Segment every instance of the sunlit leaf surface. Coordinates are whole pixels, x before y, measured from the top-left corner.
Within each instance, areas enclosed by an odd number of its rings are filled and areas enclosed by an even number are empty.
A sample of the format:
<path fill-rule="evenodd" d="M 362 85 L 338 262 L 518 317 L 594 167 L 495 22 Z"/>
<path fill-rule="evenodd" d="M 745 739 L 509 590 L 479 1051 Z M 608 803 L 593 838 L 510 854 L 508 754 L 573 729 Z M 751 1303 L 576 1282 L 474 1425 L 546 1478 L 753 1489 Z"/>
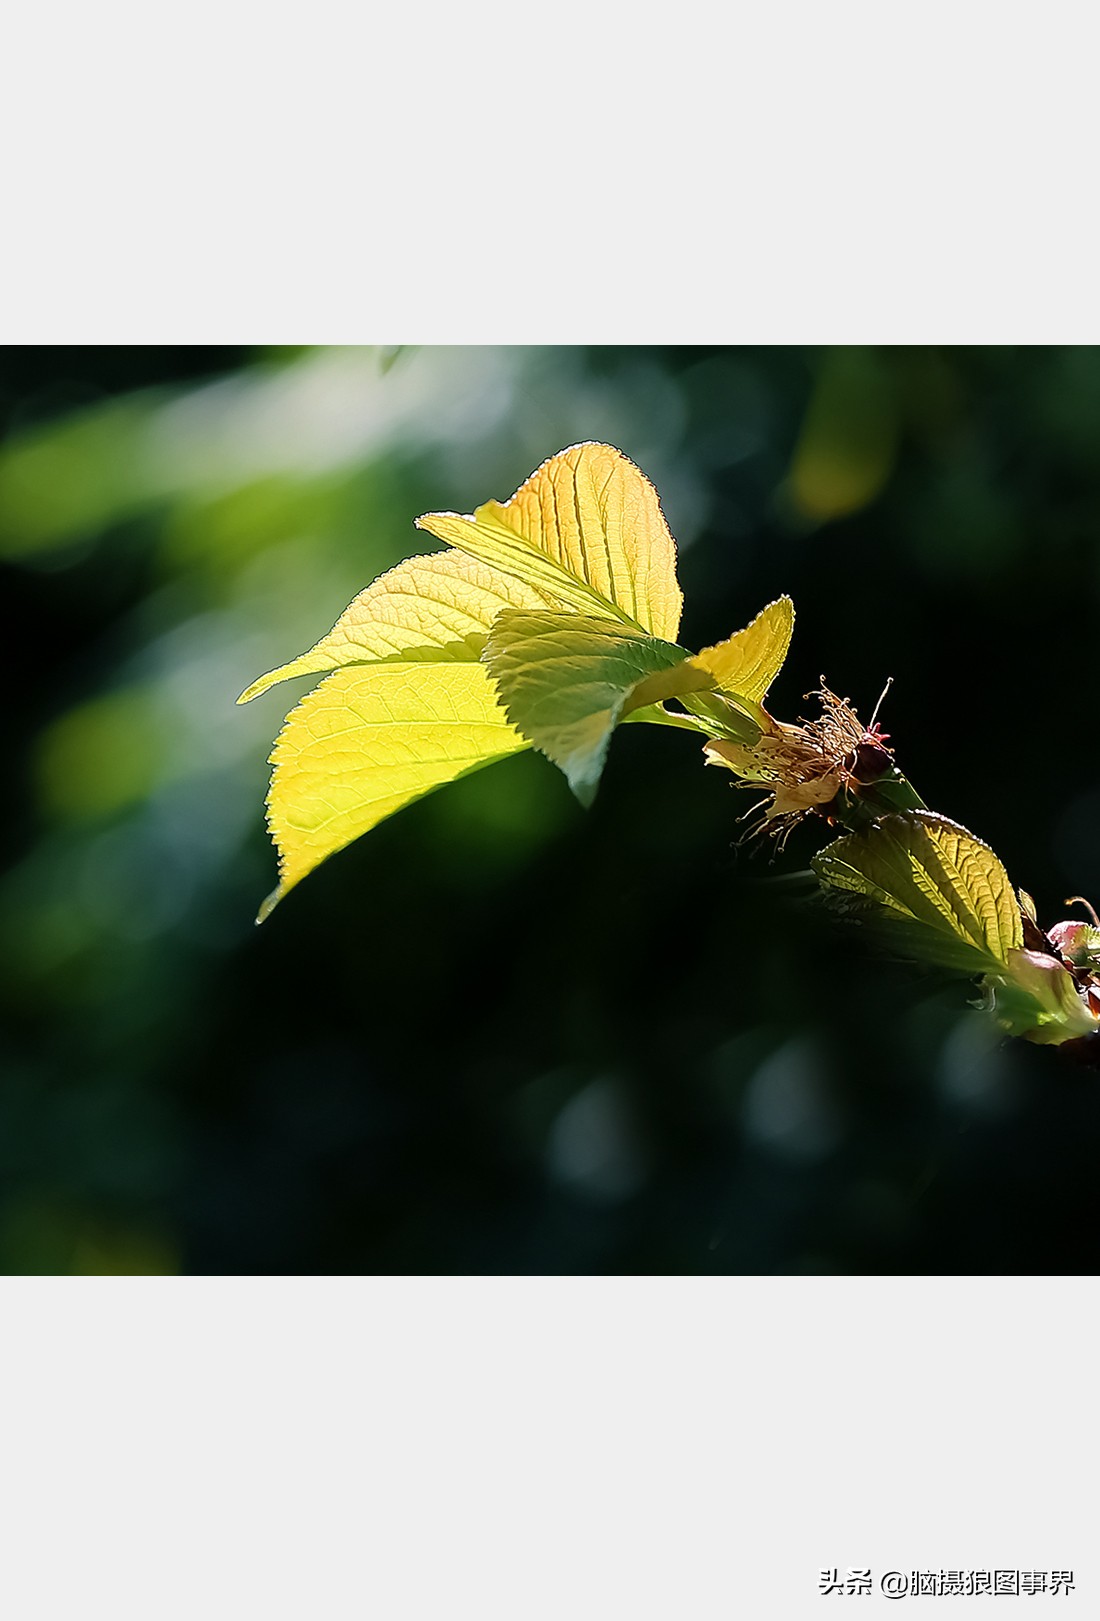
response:
<path fill-rule="evenodd" d="M 268 798 L 268 823 L 279 852 L 280 885 L 260 913 L 261 921 L 279 899 L 322 861 L 394 813 L 439 786 L 529 745 L 508 721 L 485 667 L 479 663 L 383 664 L 338 670 L 307 695 L 287 718 L 270 759 L 274 767 Z"/>
<path fill-rule="evenodd" d="M 675 546 L 652 484 L 627 457 L 610 445 L 588 443 L 571 447 L 545 461 L 507 502 L 488 501 L 470 515 L 430 512 L 417 520 L 419 526 L 581 612 L 622 619 L 664 640 L 676 638 L 683 600 L 676 577 Z"/>
<path fill-rule="evenodd" d="M 747 627 L 720 643 L 703 650 L 692 661 L 695 666 L 711 675 L 717 688 L 757 704 L 762 702 L 783 664 L 789 648 L 794 622 L 794 606 L 790 597 L 783 596 L 765 607 Z"/>
<path fill-rule="evenodd" d="M 1009 952 L 1022 945 L 1022 927 L 1019 907 L 1006 871 L 991 849 L 959 825 L 930 811 L 888 816 L 864 832 L 839 839 L 817 855 L 812 864 L 823 883 L 873 905 L 885 927 L 902 953 L 968 973 L 987 972 L 1007 962 Z"/>
<path fill-rule="evenodd" d="M 545 607 L 548 598 L 528 585 L 461 552 L 455 550 L 408 559 L 374 581 L 347 608 L 331 631 L 305 654 L 256 680 L 237 700 L 246 703 L 285 679 L 353 665 L 383 661 L 469 661 L 478 659 L 494 616 L 505 607 Z"/>
<path fill-rule="evenodd" d="M 790 599 L 780 598 L 735 636 L 695 657 L 673 643 L 682 610 L 673 543 L 653 487 L 636 466 L 612 446 L 583 443 L 548 459 L 507 502 L 489 501 L 470 516 L 434 512 L 417 521 L 454 549 L 405 561 L 366 587 L 313 649 L 256 680 L 238 700 L 245 703 L 284 679 L 329 671 L 360 672 L 358 680 L 328 681 L 289 717 L 274 754 L 268 818 L 281 856 L 281 894 L 321 860 L 421 793 L 519 747 L 518 732 L 560 766 L 583 804 L 594 796 L 613 727 L 630 714 L 735 736 L 746 722 L 718 692 L 739 700 L 751 717 L 784 660 L 794 619 Z M 432 676 L 432 668 L 469 663 L 484 656 L 487 666 L 470 678 Z M 698 717 L 672 716 L 660 706 L 676 697 Z M 511 732 L 486 671 L 490 671 L 517 732 Z"/>

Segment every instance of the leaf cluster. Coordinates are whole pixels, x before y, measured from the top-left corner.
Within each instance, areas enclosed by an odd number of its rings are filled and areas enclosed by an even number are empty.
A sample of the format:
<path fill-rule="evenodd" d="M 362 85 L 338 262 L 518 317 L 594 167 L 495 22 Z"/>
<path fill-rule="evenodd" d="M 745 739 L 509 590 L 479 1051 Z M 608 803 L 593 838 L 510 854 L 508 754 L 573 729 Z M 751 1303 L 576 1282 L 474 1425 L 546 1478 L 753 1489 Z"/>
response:
<path fill-rule="evenodd" d="M 673 539 L 651 482 L 613 446 L 586 442 L 551 456 L 504 502 L 490 500 L 468 515 L 434 511 L 415 521 L 448 548 L 408 559 L 367 586 L 313 648 L 253 682 L 239 701 L 247 702 L 283 680 L 308 674 L 325 677 L 288 715 L 272 752 L 267 821 L 278 852 L 280 881 L 258 920 L 319 864 L 405 805 L 470 772 L 532 745 L 562 770 L 580 803 L 592 803 L 617 725 L 641 721 L 693 730 L 705 739 L 706 757 L 763 794 L 757 827 L 785 839 L 794 824 L 811 816 L 846 831 L 812 861 L 819 883 L 840 908 L 874 927 L 887 948 L 915 961 L 981 980 L 984 1001 L 1007 1032 L 1045 1043 L 1100 1037 L 1100 952 L 1085 925 L 1060 925 L 1044 936 L 1026 894 L 1017 895 L 994 851 L 964 828 L 928 809 L 898 769 L 884 735 L 821 684 L 821 718 L 796 724 L 777 721 L 764 703 L 789 649 L 794 604 L 784 595 L 721 643 L 694 653 L 678 642 L 682 605 Z"/>

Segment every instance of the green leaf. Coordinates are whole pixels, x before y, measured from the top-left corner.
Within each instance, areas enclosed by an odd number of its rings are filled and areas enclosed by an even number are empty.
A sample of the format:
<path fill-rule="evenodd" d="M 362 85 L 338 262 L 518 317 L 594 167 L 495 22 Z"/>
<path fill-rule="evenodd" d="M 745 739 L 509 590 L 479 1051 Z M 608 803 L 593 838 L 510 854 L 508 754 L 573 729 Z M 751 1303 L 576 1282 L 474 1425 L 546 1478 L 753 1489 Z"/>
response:
<path fill-rule="evenodd" d="M 471 514 L 429 513 L 417 519 L 418 526 L 582 614 L 617 620 L 662 639 L 676 638 L 683 600 L 676 576 L 675 546 L 652 484 L 622 452 L 607 444 L 579 444 L 546 460 L 507 502 L 488 501 Z"/>
<path fill-rule="evenodd" d="M 887 816 L 867 830 L 837 840 L 811 862 L 822 883 L 850 897 L 849 909 L 871 915 L 904 955 L 969 974 L 994 971 L 1006 964 L 1009 952 L 1022 945 L 1022 925 L 1019 907 L 1005 869 L 990 848 L 959 825 L 932 812 L 919 810 Z"/>
<path fill-rule="evenodd" d="M 482 663 L 386 663 L 337 671 L 306 696 L 287 718 L 270 759 L 274 767 L 268 798 L 268 824 L 278 850 L 281 883 L 260 912 L 261 922 L 282 897 L 321 862 L 395 812 L 443 784 L 529 746 L 510 724 Z"/>
<path fill-rule="evenodd" d="M 677 672 L 682 683 L 710 679 L 692 668 L 682 649 L 660 639 L 642 636 L 606 619 L 575 614 L 510 610 L 501 613 L 490 632 L 484 656 L 513 725 L 565 772 L 574 793 L 585 806 L 592 802 L 603 767 L 611 731 L 631 706 L 640 709 L 674 693 Z"/>
<path fill-rule="evenodd" d="M 409 558 L 378 578 L 354 599 L 334 626 L 310 651 L 257 679 L 237 700 L 245 704 L 282 680 L 348 666 L 381 662 L 478 661 L 495 614 L 507 607 L 542 607 L 551 600 L 539 591 L 463 553 L 450 551 Z"/>
<path fill-rule="evenodd" d="M 649 704 L 642 708 L 631 710 L 621 716 L 621 724 L 641 723 L 661 725 L 678 729 L 688 730 L 698 736 L 709 738 L 713 730 L 709 723 L 698 716 L 665 710 L 660 704 Z"/>
<path fill-rule="evenodd" d="M 1006 971 L 988 976 L 984 983 L 990 1010 L 1006 1033 L 1040 1044 L 1060 1044 L 1065 1041 L 1093 1034 L 1100 1028 L 1100 1020 L 1080 993 L 1071 975 L 1061 963 L 1046 953 L 1022 949 L 1009 951 Z"/>
<path fill-rule="evenodd" d="M 698 730 L 756 737 L 758 722 L 732 711 L 726 697 L 766 724 L 758 705 L 786 656 L 793 620 L 793 605 L 783 597 L 763 610 L 749 626 L 715 647 L 694 656 L 662 639 L 643 636 L 603 617 L 572 613 L 504 610 L 494 623 L 484 654 L 514 725 L 564 771 L 581 803 L 591 804 L 605 761 L 611 730 L 631 715 Z M 675 698 L 697 712 L 691 716 L 673 716 L 657 706 Z"/>

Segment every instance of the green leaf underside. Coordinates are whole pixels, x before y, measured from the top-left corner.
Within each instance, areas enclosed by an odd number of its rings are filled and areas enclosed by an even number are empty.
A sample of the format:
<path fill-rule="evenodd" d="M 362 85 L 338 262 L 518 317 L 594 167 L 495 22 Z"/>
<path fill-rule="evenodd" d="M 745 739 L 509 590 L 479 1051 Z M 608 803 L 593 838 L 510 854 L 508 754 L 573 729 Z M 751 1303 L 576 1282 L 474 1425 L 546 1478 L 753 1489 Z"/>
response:
<path fill-rule="evenodd" d="M 381 662 L 478 661 L 494 617 L 504 608 L 537 608 L 556 604 L 542 592 L 461 552 L 450 551 L 409 558 L 382 575 L 357 596 L 326 635 L 306 653 L 257 679 L 237 700 L 245 704 L 279 682 L 301 675 L 323 673 L 337 668 Z"/>
<path fill-rule="evenodd" d="M 1004 967 L 1010 951 L 1021 946 L 1022 930 L 1018 905 L 1006 871 L 991 849 L 955 822 L 926 810 L 888 816 L 865 831 L 842 838 L 820 852 L 811 864 L 823 883 L 852 897 L 854 908 L 867 907 L 901 954 L 966 974 L 987 973 Z"/>
<path fill-rule="evenodd" d="M 719 738 L 750 746 L 757 742 L 766 724 L 766 719 L 751 699 L 741 700 L 712 691 L 694 691 L 683 694 L 681 702 L 709 738 Z"/>
<path fill-rule="evenodd" d="M 529 746 L 508 720 L 482 663 L 388 663 L 338 670 L 307 695 L 286 719 L 271 756 L 273 769 L 268 799 L 268 824 L 279 853 L 281 884 L 262 909 L 258 922 L 268 915 L 274 904 L 318 864 L 398 810 L 440 786 Z"/>
<path fill-rule="evenodd" d="M 633 709 L 621 716 L 620 724 L 630 724 L 635 723 L 656 724 L 690 731 L 696 735 L 708 738 L 713 734 L 713 727 L 703 720 L 692 715 L 668 711 L 655 703 L 642 708 Z"/>
<path fill-rule="evenodd" d="M 684 650 L 660 639 L 633 633 L 603 617 L 507 610 L 500 615 L 490 633 L 483 658 L 498 687 L 509 718 L 521 733 L 563 770 L 576 797 L 585 805 L 592 802 L 604 764 L 611 732 L 629 708 L 645 708 L 661 698 L 675 695 L 675 672 L 690 684 L 700 677 L 690 667 Z"/>

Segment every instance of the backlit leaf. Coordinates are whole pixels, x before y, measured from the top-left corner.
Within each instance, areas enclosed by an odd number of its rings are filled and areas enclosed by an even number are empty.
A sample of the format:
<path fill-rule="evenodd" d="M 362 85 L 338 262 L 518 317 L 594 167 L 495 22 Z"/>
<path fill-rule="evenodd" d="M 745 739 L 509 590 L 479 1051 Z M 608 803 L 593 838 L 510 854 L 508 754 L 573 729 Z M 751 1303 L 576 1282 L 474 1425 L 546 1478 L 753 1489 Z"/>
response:
<path fill-rule="evenodd" d="M 795 618 L 791 598 L 783 596 L 764 608 L 747 627 L 697 655 L 684 655 L 684 667 L 649 679 L 644 693 L 636 701 L 648 703 L 675 697 L 698 719 L 701 731 L 749 747 L 771 723 L 760 705 L 783 664 L 789 647 Z"/>
<path fill-rule="evenodd" d="M 887 816 L 867 830 L 840 839 L 818 854 L 812 864 L 822 882 L 853 897 L 853 904 L 868 906 L 905 955 L 967 973 L 988 972 L 1007 963 L 1009 953 L 1022 945 L 1022 927 L 1019 907 L 1005 869 L 989 847 L 952 821 L 926 810 Z"/>
<path fill-rule="evenodd" d="M 762 707 L 763 699 L 781 668 L 789 648 L 794 622 L 794 606 L 786 595 L 767 605 L 745 629 L 692 657 L 690 666 L 709 677 L 705 685 L 721 689 L 716 696 L 697 695 L 683 697 L 685 707 L 710 722 L 710 730 L 718 737 L 744 745 L 769 728 L 769 720 Z M 753 723 L 746 732 L 742 717 L 747 716 Z M 735 704 L 738 713 L 732 713 L 727 698 Z"/>
<path fill-rule="evenodd" d="M 305 697 L 286 719 L 270 759 L 274 767 L 268 798 L 268 824 L 279 853 L 280 885 L 261 911 L 260 922 L 279 899 L 321 862 L 407 804 L 440 786 L 529 745 L 507 720 L 485 666 L 479 663 L 384 663 L 338 670 Z"/>
<path fill-rule="evenodd" d="M 504 607 L 544 607 L 550 599 L 526 584 L 461 552 L 454 550 L 410 558 L 381 576 L 356 597 L 329 632 L 306 653 L 256 680 L 237 701 L 244 704 L 283 680 L 347 666 L 382 661 L 477 661 L 494 617 Z"/>
<path fill-rule="evenodd" d="M 581 613 L 619 619 L 669 642 L 678 633 L 682 600 L 675 569 L 675 547 L 653 486 L 631 461 L 611 445 L 588 443 L 571 447 L 545 461 L 507 502 L 488 501 L 470 515 L 430 512 L 417 520 L 417 525 Z"/>
<path fill-rule="evenodd" d="M 513 724 L 564 771 L 575 794 L 585 805 L 592 802 L 605 760 L 611 731 L 629 708 L 646 706 L 675 692 L 675 674 L 688 683 L 707 678 L 691 668 L 683 650 L 660 639 L 642 636 L 606 619 L 575 614 L 508 610 L 500 615 L 488 637 L 484 657 Z"/>
<path fill-rule="evenodd" d="M 794 621 L 794 606 L 789 596 L 783 596 L 764 608 L 749 625 L 723 642 L 703 650 L 691 660 L 694 665 L 712 676 L 716 687 L 755 704 L 761 703 L 784 663 L 790 644 Z"/>
<path fill-rule="evenodd" d="M 579 798 L 591 801 L 613 728 L 623 718 L 645 719 L 742 741 L 758 736 L 759 705 L 786 653 L 794 614 L 788 598 L 781 599 L 728 641 L 694 656 L 674 644 L 682 603 L 675 571 L 675 547 L 651 483 L 621 452 L 608 445 L 582 443 L 547 460 L 507 502 L 488 501 L 471 515 L 429 513 L 417 521 L 455 549 L 408 560 L 367 586 L 314 648 L 256 680 L 239 699 L 244 703 L 286 678 L 336 671 L 288 717 L 272 756 L 269 822 L 280 853 L 281 884 L 271 904 L 330 854 L 431 788 L 533 742 L 563 768 Z M 694 714 L 673 715 L 661 706 L 673 697 Z"/>

